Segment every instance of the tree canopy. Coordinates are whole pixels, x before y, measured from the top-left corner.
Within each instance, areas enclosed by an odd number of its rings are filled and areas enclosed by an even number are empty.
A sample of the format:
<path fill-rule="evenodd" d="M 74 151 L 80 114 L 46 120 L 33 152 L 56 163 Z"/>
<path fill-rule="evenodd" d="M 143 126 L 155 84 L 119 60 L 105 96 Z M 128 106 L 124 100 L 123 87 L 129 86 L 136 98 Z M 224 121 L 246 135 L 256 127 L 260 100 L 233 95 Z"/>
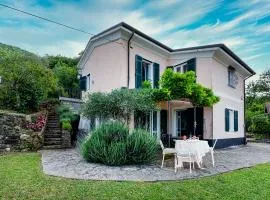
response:
<path fill-rule="evenodd" d="M 47 68 L 43 67 L 40 63 L 35 61 L 31 59 L 26 59 L 22 57 L 13 57 L 1 60 L 0 65 L 0 75 L 2 78 L 2 82 L 0 85 L 0 107 L 2 108 L 25 112 L 29 111 L 36 110 L 40 101 L 48 97 L 55 89 L 57 85 L 57 81 L 52 72 L 52 71 Z"/>
<path fill-rule="evenodd" d="M 88 118 L 94 118 L 98 117 L 99 118 L 108 119 L 113 118 L 122 121 L 130 121 L 130 114 L 137 111 L 145 112 L 149 112 L 153 110 L 157 109 L 156 103 L 152 98 L 152 94 L 146 90 L 126 89 L 116 89 L 109 93 L 96 92 L 96 93 L 89 94 L 88 99 L 83 107 L 83 115 Z"/>
<path fill-rule="evenodd" d="M 164 100 L 168 99 L 175 100 L 180 99 L 184 99 L 182 98 L 188 99 L 192 102 L 194 106 L 211 106 L 218 102 L 219 101 L 219 97 L 215 96 L 212 90 L 203 86 L 200 84 L 196 83 L 196 79 L 194 71 L 190 71 L 185 73 L 179 73 L 175 72 L 171 69 L 166 69 L 162 75 L 161 77 L 160 84 L 161 89 L 170 96 L 164 98 Z"/>
<path fill-rule="evenodd" d="M 28 112 L 36 110 L 39 102 L 47 98 L 51 98 L 60 96 L 73 97 L 79 93 L 78 74 L 77 64 L 78 60 L 77 58 L 70 58 L 62 56 L 49 56 L 49 55 L 42 57 L 32 53 L 13 46 L 2 44 L 0 42 L 0 76 L 3 82 L 0 86 L 0 105 L 1 109 L 10 109 L 18 111 Z"/>

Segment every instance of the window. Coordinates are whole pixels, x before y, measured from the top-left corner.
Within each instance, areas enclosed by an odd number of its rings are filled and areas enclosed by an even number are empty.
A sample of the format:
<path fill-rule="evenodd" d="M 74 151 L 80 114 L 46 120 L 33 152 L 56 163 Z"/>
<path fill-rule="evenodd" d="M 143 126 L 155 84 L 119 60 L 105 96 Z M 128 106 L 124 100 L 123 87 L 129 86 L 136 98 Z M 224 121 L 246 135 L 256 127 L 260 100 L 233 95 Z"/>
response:
<path fill-rule="evenodd" d="M 234 130 L 234 111 L 233 110 L 229 110 L 229 132 L 233 132 Z"/>
<path fill-rule="evenodd" d="M 149 61 L 137 55 L 135 57 L 135 87 L 137 88 L 141 88 L 144 81 L 151 81 L 152 85 L 154 88 L 158 88 L 159 76 L 159 64 Z"/>
<path fill-rule="evenodd" d="M 174 71 L 180 73 L 184 73 L 188 71 L 188 67 L 186 63 L 183 64 L 175 66 Z"/>
<path fill-rule="evenodd" d="M 238 75 L 237 77 L 236 71 L 233 67 L 229 67 L 228 70 L 228 85 L 231 87 L 235 88 L 237 86 L 238 82 Z"/>
<path fill-rule="evenodd" d="M 142 82 L 147 81 L 152 81 L 151 78 L 151 63 L 149 61 L 143 60 L 142 65 Z"/>
<path fill-rule="evenodd" d="M 90 74 L 87 75 L 86 86 L 86 90 L 90 90 L 91 83 Z"/>
<path fill-rule="evenodd" d="M 230 109 L 227 109 L 226 107 L 225 112 L 225 131 L 228 132 L 237 132 L 238 130 L 238 111 Z"/>
<path fill-rule="evenodd" d="M 193 59 L 190 59 L 186 61 L 181 63 L 174 66 L 173 69 L 174 71 L 180 73 L 184 73 L 188 71 L 192 71 L 196 72 L 196 58 L 191 58 Z"/>

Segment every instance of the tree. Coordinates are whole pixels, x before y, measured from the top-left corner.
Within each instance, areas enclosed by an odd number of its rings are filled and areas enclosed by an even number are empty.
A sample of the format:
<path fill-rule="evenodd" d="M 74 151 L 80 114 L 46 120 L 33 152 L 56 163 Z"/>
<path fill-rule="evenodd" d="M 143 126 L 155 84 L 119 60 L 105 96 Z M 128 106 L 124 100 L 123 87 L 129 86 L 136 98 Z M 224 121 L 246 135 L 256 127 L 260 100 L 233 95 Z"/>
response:
<path fill-rule="evenodd" d="M 196 83 L 196 79 L 194 71 L 190 71 L 185 73 L 179 73 L 175 72 L 171 69 L 166 69 L 163 74 L 160 81 L 161 90 L 163 90 L 163 96 L 166 92 L 169 96 L 166 98 L 163 99 L 165 100 L 169 99 L 173 100 L 182 99 L 189 99 L 195 107 L 196 106 L 211 106 L 218 102 L 219 101 L 219 97 L 215 96 L 212 90 L 203 86 L 200 84 Z"/>
<path fill-rule="evenodd" d="M 67 66 L 76 68 L 78 62 L 77 58 L 70 58 L 63 56 L 59 55 L 55 56 L 51 55 L 46 55 L 44 58 L 46 59 L 48 63 L 48 67 L 51 69 L 55 68 L 55 67 L 60 64 L 59 63 L 64 64 L 68 65 Z"/>
<path fill-rule="evenodd" d="M 76 67 L 73 67 L 59 61 L 53 69 L 53 72 L 58 81 L 58 91 L 64 91 L 64 92 L 60 92 L 59 96 L 60 95 L 70 97 L 72 97 L 76 95 L 72 93 L 74 93 L 79 89 L 78 76 L 78 71 Z M 69 92 L 68 94 L 65 94 L 65 91 L 70 91 Z"/>
<path fill-rule="evenodd" d="M 269 69 L 260 75 L 258 80 L 253 81 L 248 84 L 246 88 L 246 100 L 245 98 L 246 104 L 246 129 L 249 131 L 258 132 L 262 132 L 257 130 L 260 126 L 260 124 L 256 125 L 257 122 L 258 124 L 260 120 L 254 120 L 258 116 L 261 116 L 265 111 L 264 112 L 265 103 L 270 101 L 270 69 Z M 257 118 L 260 119 L 264 119 L 266 118 L 261 118 L 259 117 Z"/>
<path fill-rule="evenodd" d="M 149 93 L 148 90 L 124 89 L 116 89 L 109 93 L 104 93 L 98 92 L 89 94 L 88 99 L 84 105 L 83 110 L 83 115 L 88 118 L 114 119 L 122 121 L 129 122 L 131 114 L 138 111 L 146 113 L 157 109 L 157 105 L 152 97 L 152 93 Z"/>
<path fill-rule="evenodd" d="M 27 112 L 31 111 L 36 110 L 40 101 L 48 97 L 48 95 L 56 89 L 56 80 L 51 70 L 45 67 L 40 63 L 32 59 L 28 59 L 22 56 L 11 57 L 1 60 L 0 65 L 0 75 L 2 78 L 3 82 L 0 86 L 0 108 L 9 109 L 18 111 L 23 112 Z"/>
<path fill-rule="evenodd" d="M 48 67 L 53 70 L 53 72 L 56 77 L 58 81 L 57 92 L 57 96 L 76 97 L 78 98 L 79 92 L 78 68 L 77 67 L 78 59 L 76 58 L 70 58 L 58 55 L 56 56 L 50 56 L 48 55 L 44 58 L 46 58 L 48 63 Z"/>

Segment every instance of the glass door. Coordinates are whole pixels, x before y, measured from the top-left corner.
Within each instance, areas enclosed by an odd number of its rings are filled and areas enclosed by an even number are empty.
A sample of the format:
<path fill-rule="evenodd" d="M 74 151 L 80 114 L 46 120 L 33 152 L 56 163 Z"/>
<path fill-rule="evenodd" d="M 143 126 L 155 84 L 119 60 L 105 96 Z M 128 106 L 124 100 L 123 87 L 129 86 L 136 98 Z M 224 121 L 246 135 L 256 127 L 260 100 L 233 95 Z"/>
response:
<path fill-rule="evenodd" d="M 187 114 L 186 110 L 177 110 L 176 113 L 176 137 L 180 137 L 184 135 L 188 136 L 187 133 Z"/>
<path fill-rule="evenodd" d="M 182 129 L 181 122 L 181 111 L 176 111 L 176 135 L 177 137 L 181 137 L 182 136 L 181 133 Z"/>

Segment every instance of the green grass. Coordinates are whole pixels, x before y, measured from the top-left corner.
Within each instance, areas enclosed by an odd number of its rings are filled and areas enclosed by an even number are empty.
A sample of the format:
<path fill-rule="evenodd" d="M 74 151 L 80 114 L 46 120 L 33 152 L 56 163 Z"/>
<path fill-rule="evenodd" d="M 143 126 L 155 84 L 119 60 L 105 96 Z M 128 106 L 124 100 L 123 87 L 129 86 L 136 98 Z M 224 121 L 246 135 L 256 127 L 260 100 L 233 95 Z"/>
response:
<path fill-rule="evenodd" d="M 47 176 L 42 173 L 41 168 L 40 155 L 37 153 L 17 153 L 15 154 L 9 154 L 0 156 L 0 199 L 91 199 L 220 199 L 253 199 L 270 199 L 270 164 L 264 164 L 251 168 L 240 170 L 225 174 L 193 180 L 147 183 L 149 182 L 126 182 L 104 181 L 88 181 L 67 179 Z"/>

